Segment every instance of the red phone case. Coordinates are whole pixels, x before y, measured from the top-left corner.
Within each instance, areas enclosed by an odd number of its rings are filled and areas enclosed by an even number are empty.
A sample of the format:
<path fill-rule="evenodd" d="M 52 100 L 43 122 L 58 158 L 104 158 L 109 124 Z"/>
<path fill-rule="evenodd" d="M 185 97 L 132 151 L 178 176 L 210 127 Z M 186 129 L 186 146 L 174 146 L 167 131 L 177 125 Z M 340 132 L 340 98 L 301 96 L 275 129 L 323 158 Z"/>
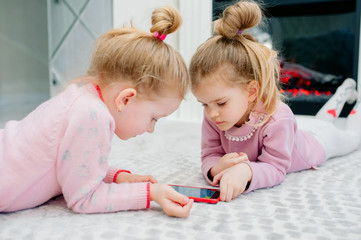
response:
<path fill-rule="evenodd" d="M 188 196 L 189 198 L 195 200 L 193 201 L 202 202 L 210 203 L 214 204 L 219 202 L 220 198 L 218 195 L 218 198 L 214 199 L 210 199 L 194 197 Z M 196 187 L 180 185 L 170 184 L 168 185 L 172 186 L 176 186 L 190 188 L 207 189 L 220 191 L 218 190 L 220 189 L 210 188 Z"/>

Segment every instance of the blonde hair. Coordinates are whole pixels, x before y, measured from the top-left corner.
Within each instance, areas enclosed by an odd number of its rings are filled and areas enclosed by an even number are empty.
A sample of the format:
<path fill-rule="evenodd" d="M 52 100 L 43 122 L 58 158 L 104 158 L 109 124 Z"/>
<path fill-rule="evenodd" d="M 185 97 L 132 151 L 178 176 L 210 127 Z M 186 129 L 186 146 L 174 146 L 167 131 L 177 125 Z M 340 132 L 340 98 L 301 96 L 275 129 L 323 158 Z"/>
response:
<path fill-rule="evenodd" d="M 199 47 L 192 58 L 190 65 L 190 72 L 193 90 L 197 87 L 202 78 L 214 73 L 226 64 L 232 68 L 233 74 L 227 79 L 232 86 L 234 85 L 244 87 L 253 80 L 256 80 L 259 86 L 259 91 L 254 106 L 260 101 L 262 101 L 267 115 L 263 123 L 267 121 L 270 116 L 276 109 L 278 100 L 280 100 L 279 81 L 279 74 L 280 68 L 276 50 L 272 50 L 257 42 L 251 34 L 243 31 L 259 25 L 262 19 L 262 11 L 260 5 L 252 1 L 239 1 L 239 2 L 226 8 L 223 12 L 223 17 L 215 21 L 214 26 L 214 31 L 216 35 L 210 38 Z"/>
<path fill-rule="evenodd" d="M 183 99 L 190 86 L 190 81 L 186 65 L 183 58 L 175 49 L 158 38 L 153 36 L 154 32 L 167 35 L 174 32 L 180 27 L 182 20 L 180 13 L 173 7 L 162 7 L 155 10 L 152 15 L 152 26 L 149 33 L 137 29 L 133 26 L 112 29 L 97 39 L 91 62 L 87 74 L 92 79 L 96 79 L 96 83 L 102 86 L 108 86 L 118 82 L 121 77 L 125 78 L 130 81 L 141 95 L 146 96 L 152 93 L 159 93 L 164 89 L 176 91 L 179 96 Z"/>

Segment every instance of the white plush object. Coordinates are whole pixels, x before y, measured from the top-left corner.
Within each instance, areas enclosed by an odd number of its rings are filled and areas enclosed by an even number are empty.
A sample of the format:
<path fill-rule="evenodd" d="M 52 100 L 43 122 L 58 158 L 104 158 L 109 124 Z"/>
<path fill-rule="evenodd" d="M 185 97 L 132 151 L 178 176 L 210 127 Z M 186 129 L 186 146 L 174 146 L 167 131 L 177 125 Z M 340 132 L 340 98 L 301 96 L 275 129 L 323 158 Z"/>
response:
<path fill-rule="evenodd" d="M 272 188 L 257 190 L 241 196 L 230 202 L 221 202 L 217 204 L 195 203 L 189 217 L 184 219 L 168 217 L 156 203 L 152 202 L 150 209 L 103 214 L 77 214 L 68 209 L 62 195 L 38 207 L 13 213 L 0 214 L 0 239 L 107 239 L 224 239 L 248 239 L 252 240 L 263 239 L 319 239 L 361 239 L 361 149 L 346 156 L 331 159 L 316 170 L 306 170 L 301 172 L 288 174 L 282 184 Z M 153 134 L 146 134 L 124 142 L 114 138 L 109 164 L 124 169 L 128 169 L 137 174 L 152 175 L 161 183 L 201 186 L 209 187 L 203 177 L 201 171 L 200 151 L 201 123 L 180 122 L 165 120 L 159 123 Z"/>

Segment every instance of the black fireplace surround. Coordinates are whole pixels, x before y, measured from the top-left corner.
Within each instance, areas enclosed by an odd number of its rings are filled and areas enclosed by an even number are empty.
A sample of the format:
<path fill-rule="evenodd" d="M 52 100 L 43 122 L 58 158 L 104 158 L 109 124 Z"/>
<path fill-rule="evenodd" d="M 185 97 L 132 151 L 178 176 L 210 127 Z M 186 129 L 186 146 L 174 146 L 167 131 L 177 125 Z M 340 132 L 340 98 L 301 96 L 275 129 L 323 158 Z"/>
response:
<path fill-rule="evenodd" d="M 266 17 L 265 26 L 250 30 L 259 41 L 278 51 L 280 56 L 281 74 L 281 92 L 288 98 L 287 102 L 295 114 L 310 115 L 315 115 L 322 106 L 333 94 L 338 86 L 347 78 L 354 78 L 357 82 L 360 33 L 360 9 L 361 1 L 357 0 L 265 0 L 258 2 L 264 6 Z M 217 19 L 225 8 L 238 1 L 222 0 L 213 0 L 213 20 Z M 340 116 L 347 116 L 353 105 L 346 105 Z"/>

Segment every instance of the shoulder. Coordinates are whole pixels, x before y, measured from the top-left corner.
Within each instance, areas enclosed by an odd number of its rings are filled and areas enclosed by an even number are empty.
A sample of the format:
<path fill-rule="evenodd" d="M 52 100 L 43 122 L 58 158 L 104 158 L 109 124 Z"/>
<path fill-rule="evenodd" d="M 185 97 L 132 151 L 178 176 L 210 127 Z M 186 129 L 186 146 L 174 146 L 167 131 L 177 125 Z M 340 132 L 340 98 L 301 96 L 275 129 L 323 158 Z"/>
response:
<path fill-rule="evenodd" d="M 295 121 L 295 116 L 290 107 L 285 103 L 281 101 L 279 101 L 275 112 L 272 115 L 270 119 L 272 121 L 278 121 L 284 119 L 284 120 L 287 119 L 294 121 Z"/>
<path fill-rule="evenodd" d="M 297 127 L 297 122 L 295 116 L 292 111 L 288 105 L 280 101 L 278 104 L 276 111 L 274 112 L 270 118 L 262 127 L 264 134 L 268 134 L 267 135 L 271 132 L 278 133 L 276 134 L 281 134 L 282 131 L 290 131 L 290 130 L 294 131 Z"/>
<path fill-rule="evenodd" d="M 69 121 L 76 121 L 85 124 L 88 122 L 108 122 L 111 124 L 114 120 L 106 106 L 100 99 L 98 96 L 96 96 L 87 90 L 85 86 L 81 87 L 75 86 L 69 86 L 64 97 L 68 97 L 71 101 L 69 103 L 69 111 L 68 115 Z"/>
<path fill-rule="evenodd" d="M 216 124 L 212 122 L 205 113 L 205 112 L 203 113 L 204 117 L 203 115 L 202 131 L 203 133 L 210 132 L 220 132 L 219 128 L 215 125 Z"/>

